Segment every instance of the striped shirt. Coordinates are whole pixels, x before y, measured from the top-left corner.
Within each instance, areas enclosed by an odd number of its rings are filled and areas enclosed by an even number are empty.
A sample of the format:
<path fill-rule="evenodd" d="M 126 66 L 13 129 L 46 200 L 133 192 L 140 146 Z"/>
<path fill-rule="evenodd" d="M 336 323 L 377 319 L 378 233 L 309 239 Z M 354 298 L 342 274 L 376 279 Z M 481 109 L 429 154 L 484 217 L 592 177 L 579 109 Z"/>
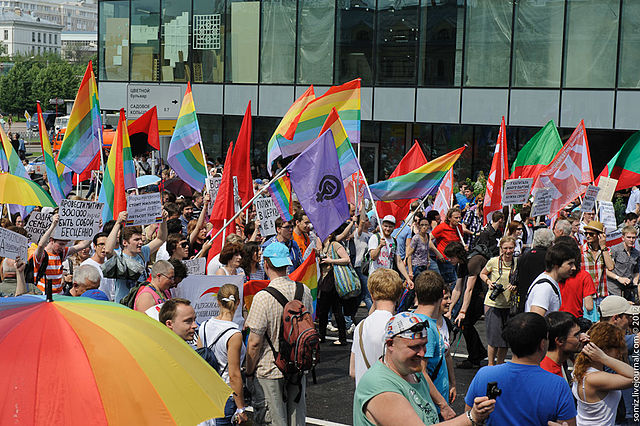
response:
<path fill-rule="evenodd" d="M 65 247 L 62 252 L 61 256 L 50 253 L 52 252 L 46 251 L 48 258 L 48 262 L 45 274 L 36 284 L 39 290 L 45 293 L 45 280 L 50 280 L 52 284 L 52 293 L 61 293 L 63 290 L 63 269 L 62 264 L 68 255 L 69 247 Z M 40 265 L 40 263 L 34 255 L 34 275 L 37 275 Z"/>

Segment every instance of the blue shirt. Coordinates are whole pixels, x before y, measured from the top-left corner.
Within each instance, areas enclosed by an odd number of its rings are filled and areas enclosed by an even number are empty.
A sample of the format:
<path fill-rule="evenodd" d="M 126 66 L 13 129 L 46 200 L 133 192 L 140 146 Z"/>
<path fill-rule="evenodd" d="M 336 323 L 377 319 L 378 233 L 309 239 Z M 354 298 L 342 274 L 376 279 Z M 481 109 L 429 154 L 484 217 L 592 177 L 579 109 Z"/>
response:
<path fill-rule="evenodd" d="M 400 230 L 405 222 L 403 221 L 399 228 L 395 229 L 391 235 L 396 238 L 398 251 L 397 254 L 404 260 L 406 253 L 406 239 L 411 237 L 412 231 L 410 225 L 405 226 L 400 233 Z"/>
<path fill-rule="evenodd" d="M 509 362 L 496 366 L 487 366 L 480 369 L 472 381 L 465 398 L 465 403 L 472 407 L 475 397 L 486 396 L 487 383 L 496 382 L 502 393 L 496 400 L 495 410 L 491 414 L 487 420 L 487 425 L 503 425 L 534 426 L 547 425 L 548 421 L 568 420 L 576 417 L 577 413 L 568 383 L 562 378 L 544 370 L 536 365 L 525 365 Z"/>
<path fill-rule="evenodd" d="M 444 341 L 439 332 L 436 320 L 422 314 L 415 314 L 424 321 L 428 321 L 429 327 L 427 335 L 429 340 L 426 345 L 425 356 L 427 359 L 427 371 L 431 378 L 439 363 L 440 365 L 436 377 L 432 380 L 439 393 L 449 402 L 449 382 L 448 373 L 445 356 L 445 346 Z"/>
<path fill-rule="evenodd" d="M 302 261 L 302 255 L 300 249 L 298 245 L 293 239 L 288 242 L 284 243 L 289 249 L 289 256 L 291 260 L 293 265 L 287 268 L 287 274 L 291 273 L 301 265 Z M 273 236 L 261 245 L 263 252 L 272 242 L 278 242 L 277 236 Z"/>

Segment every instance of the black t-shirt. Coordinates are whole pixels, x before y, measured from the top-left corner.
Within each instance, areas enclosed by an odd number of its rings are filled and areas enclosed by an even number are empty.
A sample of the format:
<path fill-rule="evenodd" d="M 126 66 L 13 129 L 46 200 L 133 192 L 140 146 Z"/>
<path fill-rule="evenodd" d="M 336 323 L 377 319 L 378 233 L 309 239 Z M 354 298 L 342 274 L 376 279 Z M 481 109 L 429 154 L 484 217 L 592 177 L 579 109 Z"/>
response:
<path fill-rule="evenodd" d="M 472 257 L 466 264 L 462 262 L 458 264 L 457 273 L 458 278 L 465 277 L 465 287 L 466 285 L 466 279 L 470 276 L 478 276 L 488 261 L 484 256 L 478 254 Z M 484 290 L 482 282 L 479 277 L 476 280 L 472 294 L 472 299 L 476 298 L 481 296 Z"/>
<path fill-rule="evenodd" d="M 541 273 L 545 271 L 545 257 L 547 249 L 545 248 L 534 248 L 519 255 L 518 264 L 516 271 L 515 281 L 520 295 L 526 295 L 530 286 L 533 282 Z"/>

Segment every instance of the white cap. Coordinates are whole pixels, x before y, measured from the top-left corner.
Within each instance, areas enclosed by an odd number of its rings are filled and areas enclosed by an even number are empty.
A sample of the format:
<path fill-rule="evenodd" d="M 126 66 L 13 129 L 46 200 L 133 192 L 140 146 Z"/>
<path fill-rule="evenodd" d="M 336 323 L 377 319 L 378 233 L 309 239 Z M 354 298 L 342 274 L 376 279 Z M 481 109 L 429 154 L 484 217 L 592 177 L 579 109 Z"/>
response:
<path fill-rule="evenodd" d="M 382 220 L 382 222 L 389 222 L 395 225 L 396 224 L 396 220 L 394 216 L 392 215 L 386 215 Z"/>
<path fill-rule="evenodd" d="M 627 314 L 631 315 L 640 313 L 640 307 L 632 305 L 624 298 L 620 296 L 615 295 L 611 295 L 604 298 L 600 304 L 600 308 L 601 314 L 603 318 L 609 318 L 615 315 Z"/>

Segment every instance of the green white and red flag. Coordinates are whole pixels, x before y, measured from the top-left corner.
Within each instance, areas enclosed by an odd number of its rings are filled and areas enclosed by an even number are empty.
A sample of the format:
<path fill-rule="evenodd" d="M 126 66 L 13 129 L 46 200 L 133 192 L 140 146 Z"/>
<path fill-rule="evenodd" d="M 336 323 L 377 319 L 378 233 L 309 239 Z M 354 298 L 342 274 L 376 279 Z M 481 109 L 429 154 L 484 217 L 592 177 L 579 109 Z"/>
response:
<path fill-rule="evenodd" d="M 563 146 L 561 140 L 554 122 L 551 120 L 526 143 L 520 150 L 515 161 L 512 166 L 512 172 L 509 179 L 522 178 L 536 178 L 540 173 L 554 158 Z"/>
<path fill-rule="evenodd" d="M 616 190 L 626 189 L 636 185 L 640 185 L 640 132 L 636 132 L 626 141 L 620 150 L 607 164 L 596 180 L 596 186 L 602 176 L 618 180 Z"/>

